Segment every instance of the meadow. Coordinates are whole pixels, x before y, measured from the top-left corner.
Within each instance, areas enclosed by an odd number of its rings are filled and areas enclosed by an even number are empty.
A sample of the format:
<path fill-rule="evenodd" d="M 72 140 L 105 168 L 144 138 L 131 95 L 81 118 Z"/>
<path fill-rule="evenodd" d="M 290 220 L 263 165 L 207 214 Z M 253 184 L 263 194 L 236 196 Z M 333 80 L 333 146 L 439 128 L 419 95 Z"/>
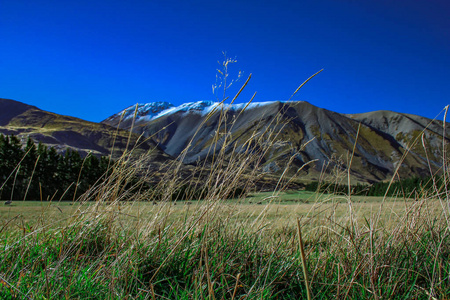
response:
<path fill-rule="evenodd" d="M 316 299 L 443 299 L 450 291 L 449 243 L 446 209 L 438 197 L 415 199 L 340 196 L 299 191 L 285 191 L 277 193 L 257 193 L 241 199 L 167 202 L 131 201 L 64 202 L 14 201 L 11 206 L 3 206 L 0 210 L 1 254 L 0 278 L 1 282 L 0 295 L 3 299 L 268 299 L 300 299 L 309 297 Z M 302 248 L 305 254 L 304 264 L 301 258 Z"/>
<path fill-rule="evenodd" d="M 233 217 L 237 219 L 255 218 L 263 212 L 266 219 L 271 220 L 271 227 L 275 224 L 295 224 L 297 219 L 304 216 L 309 218 L 313 215 L 326 213 L 332 211 L 335 216 L 343 217 L 348 211 L 348 202 L 346 196 L 342 196 L 304 191 L 285 191 L 280 193 L 264 192 L 251 194 L 241 199 L 228 199 L 220 202 L 221 210 L 228 208 L 234 211 Z M 32 226 L 38 224 L 44 220 L 52 220 L 56 223 L 69 219 L 74 215 L 83 213 L 89 207 L 96 204 L 92 202 L 86 202 L 82 203 L 69 201 L 29 201 L 15 200 L 12 204 L 0 206 L 0 224 L 4 225 L 13 219 L 18 219 L 25 224 Z M 117 214 L 130 221 L 140 219 L 144 220 L 152 217 L 162 210 L 168 210 L 172 219 L 177 220 L 192 217 L 193 213 L 201 209 L 204 204 L 202 200 L 191 199 L 172 203 L 168 209 L 168 203 L 138 202 L 123 202 L 116 205 Z M 361 219 L 383 208 L 383 217 L 393 214 L 402 214 L 405 210 L 405 204 L 411 203 L 413 199 L 404 200 L 396 198 L 385 199 L 381 197 L 354 196 L 352 202 L 357 218 Z M 437 203 L 431 205 L 436 208 Z"/>

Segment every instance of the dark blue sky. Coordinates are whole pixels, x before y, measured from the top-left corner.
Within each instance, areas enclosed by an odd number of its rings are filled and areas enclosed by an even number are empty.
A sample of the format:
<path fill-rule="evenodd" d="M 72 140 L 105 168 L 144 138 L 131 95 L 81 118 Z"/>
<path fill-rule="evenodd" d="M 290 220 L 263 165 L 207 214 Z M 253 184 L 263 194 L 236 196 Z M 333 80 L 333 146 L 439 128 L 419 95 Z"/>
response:
<path fill-rule="evenodd" d="M 434 117 L 450 102 L 450 0 L 394 0 L 224 1 L 78 0 L 74 1 L 4 0 L 0 2 L 0 97 L 14 99 L 57 113 L 74 116 L 93 121 L 100 121 L 126 107 L 139 102 L 166 101 L 176 104 L 201 100 L 215 100 L 211 87 L 215 80 L 217 61 L 223 59 L 222 50 L 239 61 L 230 67 L 231 77 L 241 70 L 248 76 L 252 72 L 252 79 L 238 102 L 248 101 L 253 93 L 257 92 L 256 101 L 286 100 L 305 79 L 320 69 L 325 70 L 311 81 L 295 96 L 294 100 L 305 100 L 320 107 L 343 113 L 356 113 L 383 109 Z M 239 84 L 228 94 L 232 96 Z"/>

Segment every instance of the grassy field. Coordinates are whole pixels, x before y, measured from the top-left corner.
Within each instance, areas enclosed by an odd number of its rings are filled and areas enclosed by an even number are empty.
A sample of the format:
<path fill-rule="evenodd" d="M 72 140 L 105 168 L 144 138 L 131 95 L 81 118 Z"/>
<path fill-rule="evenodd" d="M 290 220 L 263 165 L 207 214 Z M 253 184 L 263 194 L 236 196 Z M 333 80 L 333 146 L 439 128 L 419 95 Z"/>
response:
<path fill-rule="evenodd" d="M 329 195 L 300 191 L 287 191 L 279 193 L 258 193 L 242 199 L 168 202 L 102 201 L 77 203 L 65 202 L 32 202 L 15 201 L 11 206 L 0 206 L 1 251 L 0 256 L 0 295 L 2 299 L 286 299 L 307 298 L 307 286 L 314 299 L 442 299 L 450 293 L 449 241 L 444 202 L 437 197 L 418 199 L 384 199 L 380 197 L 353 197 Z M 306 252 L 305 266 L 310 279 L 306 282 L 300 253 L 302 248 Z M 302 231 L 304 248 L 300 247 L 298 231 Z"/>
<path fill-rule="evenodd" d="M 348 211 L 348 197 L 325 194 L 321 194 L 305 191 L 284 191 L 279 193 L 265 192 L 250 194 L 246 198 L 226 200 L 221 201 L 222 209 L 233 209 L 235 217 L 255 218 L 264 211 L 266 219 L 272 220 L 276 223 L 291 223 L 304 216 L 312 217 L 317 214 L 326 214 L 332 210 L 335 216 L 344 216 Z M 11 205 L 0 205 L 0 225 L 4 226 L 9 223 L 8 227 L 18 222 L 22 222 L 29 225 L 33 225 L 43 220 L 52 220 L 57 223 L 70 218 L 78 213 L 82 214 L 86 208 L 96 204 L 91 202 L 80 203 L 67 201 L 52 202 L 30 201 L 15 200 Z M 146 201 L 139 202 L 121 203 L 115 208 L 118 214 L 133 219 L 143 219 L 150 218 L 159 212 L 162 208 L 166 209 L 170 206 L 170 216 L 175 220 L 191 217 L 194 212 L 202 208 L 204 204 L 202 200 L 191 200 L 189 201 L 177 201 L 176 204 L 167 205 L 167 203 L 154 203 Z M 362 219 L 366 218 L 381 210 L 384 218 L 392 214 L 401 215 L 413 199 L 407 199 L 405 204 L 404 199 L 376 197 L 352 196 L 351 201 L 357 218 Z M 436 202 L 431 205 L 436 206 Z"/>

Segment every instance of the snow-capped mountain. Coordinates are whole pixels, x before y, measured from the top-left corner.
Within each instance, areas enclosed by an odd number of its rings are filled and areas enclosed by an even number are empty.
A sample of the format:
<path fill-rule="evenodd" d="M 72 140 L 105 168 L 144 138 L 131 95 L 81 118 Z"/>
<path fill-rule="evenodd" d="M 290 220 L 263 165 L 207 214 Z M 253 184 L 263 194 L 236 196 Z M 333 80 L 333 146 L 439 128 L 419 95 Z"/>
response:
<path fill-rule="evenodd" d="M 208 101 L 199 101 L 166 108 L 157 112 L 137 113 L 133 123 L 135 106 L 126 109 L 134 112 L 130 115 L 122 112 L 103 121 L 107 124 L 129 130 L 154 140 L 167 154 L 176 157 L 183 153 L 183 163 L 194 163 L 207 160 L 211 152 L 211 145 L 218 142 L 220 147 L 213 147 L 214 151 L 220 151 L 221 140 L 214 139 L 220 127 L 229 131 L 227 153 L 240 150 L 253 137 L 269 132 L 276 134 L 280 140 L 276 147 L 270 150 L 264 158 L 263 167 L 272 172 L 280 171 L 290 157 L 295 156 L 291 166 L 298 169 L 306 162 L 313 161 L 317 162 L 304 168 L 306 178 L 317 180 L 326 165 L 330 166 L 337 165 L 345 167 L 348 155 L 354 151 L 354 158 L 352 164 L 352 173 L 359 181 L 376 181 L 389 179 L 400 165 L 399 174 L 406 176 L 429 174 L 429 165 L 440 167 L 443 123 L 421 117 L 392 112 L 378 112 L 350 115 L 341 114 L 317 107 L 307 102 L 283 102 L 279 101 L 244 104 L 224 104 Z M 420 142 L 410 147 L 410 143 L 423 133 L 427 148 L 425 152 Z M 128 117 L 121 121 L 116 117 L 123 114 Z M 264 145 L 251 144 L 255 147 L 263 147 Z M 402 158 L 407 151 L 409 156 Z M 357 139 L 357 148 L 353 147 Z M 146 106 L 138 105 L 138 109 Z M 151 103 L 146 105 L 153 107 Z"/>
<path fill-rule="evenodd" d="M 134 152 L 139 155 L 153 149 L 151 161 L 158 163 L 178 156 L 186 163 L 209 162 L 209 154 L 225 149 L 225 160 L 249 147 L 266 151 L 261 162 L 263 172 L 283 172 L 283 166 L 290 165 L 294 173 L 307 162 L 316 161 L 302 169 L 302 179 L 317 180 L 325 172 L 333 172 L 333 166 L 345 169 L 349 154 L 354 153 L 351 169 L 353 177 L 360 181 L 376 181 L 390 179 L 398 167 L 400 177 L 429 174 L 430 166 L 434 170 L 442 165 L 443 145 L 449 142 L 450 125 L 446 124 L 445 129 L 442 121 L 432 120 L 418 116 L 387 111 L 381 111 L 348 115 L 322 109 L 307 102 L 282 102 L 278 101 L 246 104 L 225 104 L 209 101 L 191 102 L 176 106 L 167 102 L 157 102 L 134 105 L 110 117 L 101 124 L 84 121 L 76 118 L 54 114 L 13 100 L 0 99 L 0 133 L 18 135 L 25 143 L 27 137 L 54 147 L 62 151 L 69 147 L 85 153 L 91 152 L 100 155 L 108 155 L 113 148 L 118 156 L 127 146 L 135 144 L 141 135 L 149 139 L 138 143 L 140 149 Z M 267 141 L 266 134 L 277 140 L 271 147 Z M 132 134 L 129 142 L 130 135 L 125 130 L 131 130 L 138 135 Z M 119 127 L 124 130 L 117 130 L 113 127 Z M 330 166 L 325 171 L 323 166 Z"/>
<path fill-rule="evenodd" d="M 191 102 L 176 106 L 168 102 L 160 102 L 140 103 L 129 107 L 110 117 L 102 122 L 115 126 L 119 124 L 131 124 L 132 120 L 139 121 L 144 121 L 148 122 L 164 116 L 176 113 L 184 113 L 197 114 L 202 116 L 206 116 L 212 111 L 216 109 L 226 109 L 230 111 L 235 111 L 240 110 L 246 107 L 246 110 L 266 105 L 273 103 L 273 101 L 267 102 L 258 102 L 247 104 L 248 103 L 234 104 L 221 104 L 220 102 L 208 101 L 198 101 L 196 102 Z M 127 127 L 127 125 L 121 125 L 121 127 Z"/>
<path fill-rule="evenodd" d="M 110 117 L 114 119 L 120 119 L 125 120 L 132 119 L 136 116 L 137 119 L 145 117 L 148 120 L 150 120 L 161 112 L 169 109 L 175 106 L 168 102 L 152 102 L 150 103 L 140 103 L 136 105 L 133 105 L 129 107 Z"/>

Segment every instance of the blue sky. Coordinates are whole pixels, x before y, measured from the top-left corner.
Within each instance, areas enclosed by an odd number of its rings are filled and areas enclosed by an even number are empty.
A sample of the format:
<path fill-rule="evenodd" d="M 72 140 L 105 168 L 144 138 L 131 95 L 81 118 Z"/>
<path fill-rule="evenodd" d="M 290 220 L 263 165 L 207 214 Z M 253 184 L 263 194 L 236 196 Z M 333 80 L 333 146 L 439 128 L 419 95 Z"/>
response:
<path fill-rule="evenodd" d="M 305 100 L 317 106 L 343 113 L 356 113 L 383 109 L 435 117 L 450 101 L 450 0 L 397 0 L 231 1 L 110 0 L 106 1 L 2 0 L 0 6 L 0 97 L 18 100 L 52 112 L 74 116 L 92 121 L 100 121 L 132 104 L 166 100 L 176 105 L 186 102 L 215 99 L 210 86 L 215 82 L 216 69 L 224 51 L 238 62 L 230 66 L 230 78 L 241 69 L 246 77 L 252 72 L 252 79 L 238 102 L 248 101 L 253 93 L 258 92 L 254 101 L 286 100 L 305 79 L 323 67 L 324 71 L 312 80 L 294 98 L 294 100 Z M 228 93 L 231 97 L 239 86 L 238 82 Z"/>

